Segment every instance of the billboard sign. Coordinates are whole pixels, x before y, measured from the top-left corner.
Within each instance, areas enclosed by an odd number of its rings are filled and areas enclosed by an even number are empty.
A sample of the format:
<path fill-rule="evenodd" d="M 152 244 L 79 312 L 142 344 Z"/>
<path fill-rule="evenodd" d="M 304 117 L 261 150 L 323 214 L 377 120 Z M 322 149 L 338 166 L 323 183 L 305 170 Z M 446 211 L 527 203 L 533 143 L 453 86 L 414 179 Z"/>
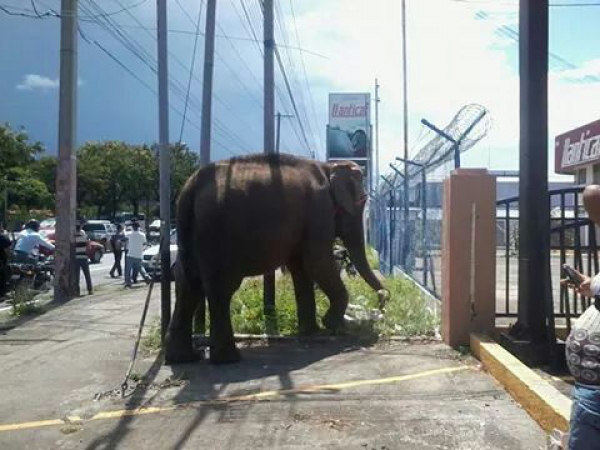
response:
<path fill-rule="evenodd" d="M 600 120 L 593 122 L 560 135 L 555 138 L 555 170 L 557 173 L 568 174 L 574 173 L 576 169 L 595 163 L 600 163 Z"/>
<path fill-rule="evenodd" d="M 329 122 L 327 136 L 327 151 L 328 159 L 340 159 L 367 160 L 370 156 L 370 140 L 371 136 L 370 117 L 370 93 L 330 93 L 329 98 Z"/>

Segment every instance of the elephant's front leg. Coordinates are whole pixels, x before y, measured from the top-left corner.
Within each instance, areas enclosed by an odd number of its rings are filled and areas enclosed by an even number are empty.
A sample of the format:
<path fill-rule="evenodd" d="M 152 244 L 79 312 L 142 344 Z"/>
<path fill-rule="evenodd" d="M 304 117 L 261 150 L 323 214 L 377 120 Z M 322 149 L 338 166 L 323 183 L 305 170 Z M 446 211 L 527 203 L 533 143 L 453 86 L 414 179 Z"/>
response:
<path fill-rule="evenodd" d="M 348 294 L 337 268 L 331 252 L 317 257 L 312 261 L 308 261 L 307 267 L 310 267 L 310 274 L 329 299 L 331 306 L 323 318 L 323 324 L 330 330 L 335 331 L 344 327 L 344 316 L 348 303 Z"/>
<path fill-rule="evenodd" d="M 230 314 L 230 304 L 232 296 L 239 286 L 241 281 L 236 283 L 230 281 L 220 280 L 210 280 L 206 287 L 209 305 L 210 317 L 210 361 L 214 364 L 225 364 L 238 362 L 241 358 L 240 353 L 235 344 Z"/>
<path fill-rule="evenodd" d="M 316 321 L 316 308 L 314 287 L 314 283 L 304 268 L 301 260 L 297 259 L 288 264 L 293 280 L 297 309 L 299 335 L 310 335 L 320 331 Z"/>

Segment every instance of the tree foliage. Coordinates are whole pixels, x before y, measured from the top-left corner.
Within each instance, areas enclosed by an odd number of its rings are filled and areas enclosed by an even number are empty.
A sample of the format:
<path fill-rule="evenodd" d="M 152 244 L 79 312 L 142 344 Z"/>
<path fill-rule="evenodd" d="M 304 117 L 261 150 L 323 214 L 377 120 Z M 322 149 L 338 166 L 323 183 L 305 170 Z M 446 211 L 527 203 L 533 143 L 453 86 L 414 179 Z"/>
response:
<path fill-rule="evenodd" d="M 119 141 L 90 141 L 83 144 L 77 152 L 77 198 L 78 208 L 88 216 L 113 218 L 120 210 L 130 210 L 136 215 L 143 209 L 148 215 L 151 211 L 157 211 L 159 196 L 159 157 L 157 145 L 134 145 Z M 31 142 L 24 131 L 14 131 L 8 125 L 0 126 L 0 189 L 8 188 L 9 196 L 9 205 L 18 205 L 27 209 L 42 208 L 54 209 L 54 198 L 56 182 L 57 157 L 44 154 L 44 147 L 38 142 Z M 171 200 L 173 207 L 184 184 L 191 174 L 197 169 L 199 160 L 197 153 L 193 152 L 185 145 L 174 144 L 169 146 L 171 157 Z"/>

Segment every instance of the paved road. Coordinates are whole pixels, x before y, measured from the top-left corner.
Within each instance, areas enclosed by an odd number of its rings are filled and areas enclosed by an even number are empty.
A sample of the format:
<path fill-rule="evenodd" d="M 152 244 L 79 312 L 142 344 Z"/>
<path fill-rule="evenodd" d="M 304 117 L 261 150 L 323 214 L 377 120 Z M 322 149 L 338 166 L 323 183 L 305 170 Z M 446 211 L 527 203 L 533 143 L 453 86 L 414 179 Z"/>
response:
<path fill-rule="evenodd" d="M 206 448 L 252 450 L 264 449 L 329 450 L 336 449 L 401 450 L 533 450 L 543 448 L 544 434 L 536 424 L 486 372 L 479 370 L 476 362 L 439 343 L 417 345 L 339 339 L 334 341 L 245 342 L 242 363 L 215 367 L 204 361 L 172 367 L 163 366 L 156 355 L 142 353 L 134 371 L 143 382 L 123 399 L 114 394 L 94 401 L 95 394 L 118 387 L 127 368 L 146 291 L 142 286 L 128 291 L 109 286 L 90 297 L 82 297 L 0 332 L 0 377 L 4 389 L 0 398 L 0 449 L 9 449 L 185 449 Z M 149 319 L 160 312 L 160 293 L 157 289 L 151 299 Z"/>

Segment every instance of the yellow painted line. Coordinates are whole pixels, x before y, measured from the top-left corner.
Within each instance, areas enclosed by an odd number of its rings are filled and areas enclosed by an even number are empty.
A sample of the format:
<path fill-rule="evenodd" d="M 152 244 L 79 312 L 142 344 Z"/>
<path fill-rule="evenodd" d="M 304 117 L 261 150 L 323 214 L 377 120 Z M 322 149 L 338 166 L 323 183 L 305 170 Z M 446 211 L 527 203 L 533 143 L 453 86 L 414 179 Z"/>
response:
<path fill-rule="evenodd" d="M 59 419 L 52 419 L 54 420 L 49 420 L 26 422 L 18 423 L 14 424 L 0 425 L 0 432 L 21 430 L 33 428 L 40 428 L 50 426 L 64 425 L 66 421 Z"/>
<path fill-rule="evenodd" d="M 162 413 L 195 406 L 236 402 L 253 401 L 271 398 L 282 397 L 291 395 L 321 393 L 326 392 L 335 392 L 345 389 L 357 387 L 378 385 L 394 383 L 468 370 L 470 366 L 459 366 L 461 367 L 446 368 L 427 371 L 414 374 L 368 380 L 361 380 L 332 384 L 308 386 L 291 389 L 274 390 L 245 395 L 224 397 L 215 399 L 198 401 L 161 407 L 148 407 L 100 412 L 88 419 L 83 419 L 77 416 L 70 416 L 65 419 L 58 419 L 17 423 L 13 424 L 0 425 L 0 432 L 13 431 L 51 426 L 57 426 L 71 424 L 77 424 L 81 425 L 87 422 L 98 420 L 116 419 L 128 416 L 137 416 Z"/>

